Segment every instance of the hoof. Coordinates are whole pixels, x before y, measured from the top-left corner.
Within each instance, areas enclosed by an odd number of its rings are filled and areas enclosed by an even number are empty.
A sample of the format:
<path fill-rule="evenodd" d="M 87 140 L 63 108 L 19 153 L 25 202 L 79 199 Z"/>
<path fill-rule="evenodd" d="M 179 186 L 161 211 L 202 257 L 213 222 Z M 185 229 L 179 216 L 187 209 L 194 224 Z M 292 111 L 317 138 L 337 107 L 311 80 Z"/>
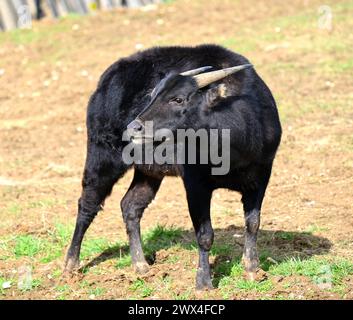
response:
<path fill-rule="evenodd" d="M 135 264 L 135 272 L 138 274 L 143 275 L 141 274 L 146 274 L 149 270 L 150 269 L 148 264 L 146 263 L 148 262 L 139 262 Z"/>
<path fill-rule="evenodd" d="M 201 269 L 199 269 L 197 273 L 196 284 L 196 290 L 200 291 L 203 290 L 210 290 L 214 289 L 210 275 L 210 274 L 205 272 Z"/>
<path fill-rule="evenodd" d="M 267 273 L 263 270 L 259 268 L 255 270 L 257 271 L 247 271 L 245 274 L 245 276 L 246 280 L 254 282 L 259 282 L 263 281 L 267 279 Z"/>
<path fill-rule="evenodd" d="M 252 259 L 247 258 L 243 255 L 241 260 L 244 267 L 249 273 L 251 269 L 253 273 L 254 272 L 258 269 L 259 263 L 259 261 L 257 257 L 255 257 Z"/>
<path fill-rule="evenodd" d="M 67 258 L 64 269 L 63 273 L 66 274 L 70 274 L 79 269 L 79 264 L 80 266 L 79 260 L 71 258 Z"/>
<path fill-rule="evenodd" d="M 257 281 L 256 280 L 256 272 L 246 272 L 245 275 L 246 280 L 253 282 Z"/>
<path fill-rule="evenodd" d="M 196 290 L 199 291 L 213 290 L 214 288 L 212 283 L 210 279 L 209 281 L 205 281 L 201 282 L 201 283 L 197 281 L 196 286 Z"/>

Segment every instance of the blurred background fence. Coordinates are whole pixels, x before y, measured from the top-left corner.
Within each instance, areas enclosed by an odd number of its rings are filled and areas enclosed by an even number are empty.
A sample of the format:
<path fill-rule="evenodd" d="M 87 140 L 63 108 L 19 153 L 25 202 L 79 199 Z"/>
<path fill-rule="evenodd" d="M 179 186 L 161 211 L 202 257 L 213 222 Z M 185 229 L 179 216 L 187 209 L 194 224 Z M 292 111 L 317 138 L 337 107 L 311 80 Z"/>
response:
<path fill-rule="evenodd" d="M 83 15 L 92 13 L 98 10 L 107 10 L 119 7 L 138 7 L 155 3 L 162 2 L 159 0 L 0 0 L 0 31 L 4 31 L 19 28 L 30 28 L 32 19 L 40 19 L 48 16 L 55 19 L 68 14 L 81 14 Z"/>

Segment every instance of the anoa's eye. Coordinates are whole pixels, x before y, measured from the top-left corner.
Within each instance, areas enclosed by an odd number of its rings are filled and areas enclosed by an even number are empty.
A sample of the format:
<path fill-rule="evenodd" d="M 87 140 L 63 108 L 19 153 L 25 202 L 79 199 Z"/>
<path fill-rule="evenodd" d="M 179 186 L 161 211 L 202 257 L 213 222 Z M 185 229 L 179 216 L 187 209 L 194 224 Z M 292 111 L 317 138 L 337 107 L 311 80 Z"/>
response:
<path fill-rule="evenodd" d="M 182 104 L 184 100 L 182 98 L 178 97 L 175 98 L 170 101 L 178 104 Z"/>

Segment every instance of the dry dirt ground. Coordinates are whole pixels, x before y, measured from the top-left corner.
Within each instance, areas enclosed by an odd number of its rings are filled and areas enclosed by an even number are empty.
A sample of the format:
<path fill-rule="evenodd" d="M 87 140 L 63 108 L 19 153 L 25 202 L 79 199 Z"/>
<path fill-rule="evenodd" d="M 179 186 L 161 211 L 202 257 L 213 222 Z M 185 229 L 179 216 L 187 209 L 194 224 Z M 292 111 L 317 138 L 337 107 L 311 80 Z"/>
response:
<path fill-rule="evenodd" d="M 45 20 L 34 25 L 32 30 L 0 34 L 0 299 L 204 299 L 353 299 L 353 188 L 353 59 L 353 1 L 324 1 L 329 6 L 320 10 L 321 1 L 222 1 L 181 0 L 143 9 L 103 12 L 91 17 L 70 17 L 57 21 Z M 218 43 L 247 56 L 274 93 L 279 106 L 284 133 L 263 207 L 259 247 L 262 268 L 267 272 L 267 279 L 255 284 L 243 279 L 240 261 L 242 246 L 243 218 L 239 195 L 225 190 L 215 192 L 212 205 L 215 243 L 212 253 L 212 262 L 215 290 L 199 293 L 193 289 L 196 269 L 197 253 L 181 180 L 174 178 L 166 178 L 155 200 L 146 211 L 142 223 L 145 247 L 152 265 L 148 275 L 137 277 L 132 270 L 126 245 L 126 237 L 119 204 L 130 183 L 131 172 L 118 182 L 104 209 L 94 221 L 84 241 L 82 270 L 69 280 L 61 278 L 62 264 L 75 220 L 86 147 L 85 114 L 87 102 L 101 74 L 112 62 L 139 49 L 157 45 L 195 45 L 201 43 Z"/>

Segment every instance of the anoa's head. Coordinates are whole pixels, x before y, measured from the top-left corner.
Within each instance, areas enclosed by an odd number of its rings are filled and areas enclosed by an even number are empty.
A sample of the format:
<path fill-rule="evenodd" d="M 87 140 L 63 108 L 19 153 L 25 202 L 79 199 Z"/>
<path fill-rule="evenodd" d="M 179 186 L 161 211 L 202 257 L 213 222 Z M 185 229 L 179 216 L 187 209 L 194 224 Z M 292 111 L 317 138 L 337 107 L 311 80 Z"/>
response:
<path fill-rule="evenodd" d="M 151 100 L 144 110 L 128 125 L 132 138 L 148 140 L 153 138 L 153 136 L 146 136 L 144 124 L 148 121 L 153 121 L 153 134 L 164 129 L 174 132 L 178 129 L 190 125 L 191 114 L 197 114 L 197 110 L 211 108 L 221 99 L 225 97 L 227 89 L 223 83 L 215 87 L 209 87 L 209 85 L 222 79 L 227 76 L 251 66 L 250 64 L 246 64 L 229 68 L 203 73 L 203 72 L 213 67 L 204 67 L 192 70 L 179 74 L 170 74 L 159 82 L 153 90 L 151 96 Z M 197 121 L 196 117 L 192 117 L 193 121 Z"/>

